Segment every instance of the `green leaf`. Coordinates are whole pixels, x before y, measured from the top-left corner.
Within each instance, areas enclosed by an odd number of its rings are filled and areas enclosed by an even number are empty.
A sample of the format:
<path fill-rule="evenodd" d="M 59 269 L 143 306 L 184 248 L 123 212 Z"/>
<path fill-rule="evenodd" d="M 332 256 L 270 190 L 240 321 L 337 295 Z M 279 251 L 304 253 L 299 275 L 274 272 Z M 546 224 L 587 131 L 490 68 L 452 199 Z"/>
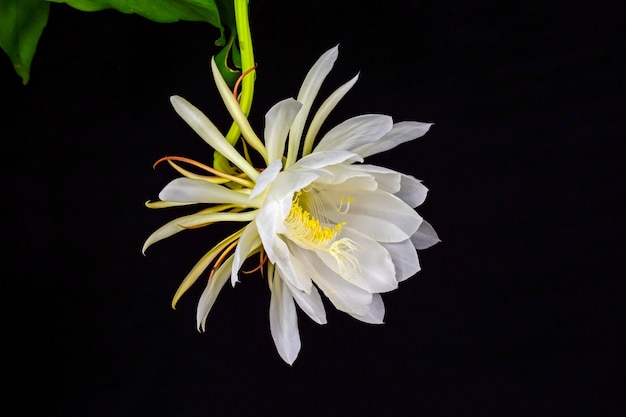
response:
<path fill-rule="evenodd" d="M 0 46 L 10 58 L 16 72 L 22 79 L 23 85 L 27 84 L 30 78 L 30 69 L 40 36 L 47 22 L 49 13 L 49 3 L 44 0 L 0 0 Z"/>
<path fill-rule="evenodd" d="M 236 35 L 236 26 L 234 14 L 234 0 L 48 0 L 57 3 L 65 3 L 78 10 L 90 12 L 108 9 L 113 9 L 126 14 L 135 13 L 155 22 L 164 23 L 169 23 L 181 20 L 206 22 L 219 29 L 220 35 L 215 44 L 223 47 L 219 53 L 220 57 L 218 67 L 223 76 L 232 88 L 241 72 L 231 67 L 230 62 L 236 67 L 240 65 L 237 43 L 232 41 Z M 228 43 L 225 30 L 230 30 Z"/>
<path fill-rule="evenodd" d="M 223 27 L 215 0 L 49 0 L 58 3 L 65 3 L 78 10 L 90 12 L 108 9 L 114 9 L 120 12 L 128 14 L 137 14 L 155 22 L 164 23 L 169 23 L 181 20 L 207 22 L 220 30 L 220 37 L 215 43 L 221 46 L 226 43 Z"/>

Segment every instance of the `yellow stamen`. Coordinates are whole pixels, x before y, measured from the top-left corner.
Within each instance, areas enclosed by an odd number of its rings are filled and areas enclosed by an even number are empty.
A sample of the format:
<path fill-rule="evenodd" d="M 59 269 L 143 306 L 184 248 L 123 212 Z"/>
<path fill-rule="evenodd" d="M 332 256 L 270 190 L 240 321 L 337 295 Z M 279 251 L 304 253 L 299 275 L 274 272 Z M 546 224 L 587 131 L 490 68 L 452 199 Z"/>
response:
<path fill-rule="evenodd" d="M 300 206 L 298 199 L 300 193 L 297 193 L 296 197 L 293 202 L 289 214 L 285 220 L 293 236 L 300 240 L 308 242 L 315 246 L 319 246 L 326 247 L 332 240 L 341 228 L 344 222 L 338 224 L 331 228 L 327 226 L 322 226 L 317 218 Z"/>
<path fill-rule="evenodd" d="M 289 230 L 290 237 L 294 238 L 302 245 L 316 251 L 326 252 L 336 260 L 339 271 L 344 278 L 353 279 L 355 272 L 359 271 L 358 261 L 354 255 L 359 246 L 352 240 L 348 238 L 335 239 L 340 230 L 347 223 L 341 222 L 332 227 L 322 226 L 318 217 L 317 213 L 313 214 L 303 208 L 300 202 L 301 198 L 305 201 L 312 196 L 313 211 L 317 212 L 321 209 L 315 196 L 304 194 L 299 190 L 294 196 L 289 215 L 285 218 L 285 222 Z M 347 212 L 353 199 L 342 197 L 338 210 L 343 213 Z M 343 208 L 344 200 L 347 204 Z"/>

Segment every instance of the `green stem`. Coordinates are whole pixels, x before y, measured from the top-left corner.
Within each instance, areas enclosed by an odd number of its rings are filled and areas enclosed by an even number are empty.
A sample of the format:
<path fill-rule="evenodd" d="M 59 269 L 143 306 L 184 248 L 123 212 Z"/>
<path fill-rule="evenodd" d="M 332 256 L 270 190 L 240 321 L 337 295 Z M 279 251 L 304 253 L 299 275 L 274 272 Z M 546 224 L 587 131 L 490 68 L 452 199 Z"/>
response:
<path fill-rule="evenodd" d="M 253 68 L 255 64 L 249 20 L 248 0 L 234 0 L 235 19 L 236 23 L 238 41 L 241 58 L 242 70 L 242 74 Z M 253 71 L 244 77 L 241 82 L 241 94 L 239 100 L 240 106 L 244 114 L 248 116 L 251 108 L 254 91 L 254 83 L 257 72 Z M 222 172 L 231 173 L 233 170 L 224 156 L 216 152 L 214 158 L 214 167 Z M 234 121 L 225 138 L 234 146 L 242 135 L 239 127 Z"/>

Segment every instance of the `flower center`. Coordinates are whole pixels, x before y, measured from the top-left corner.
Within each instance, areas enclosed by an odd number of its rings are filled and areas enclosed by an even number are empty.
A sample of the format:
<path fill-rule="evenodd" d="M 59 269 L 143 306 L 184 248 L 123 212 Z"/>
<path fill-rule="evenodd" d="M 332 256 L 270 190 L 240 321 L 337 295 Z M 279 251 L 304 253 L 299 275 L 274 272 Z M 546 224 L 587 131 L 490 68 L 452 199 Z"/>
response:
<path fill-rule="evenodd" d="M 300 245 L 314 251 L 329 253 L 337 263 L 337 270 L 345 279 L 352 279 L 359 270 L 359 264 L 354 254 L 358 249 L 358 245 L 350 238 L 334 239 L 346 222 L 337 223 L 333 228 L 321 224 L 320 217 L 324 221 L 322 210 L 317 196 L 313 193 L 300 191 L 295 193 L 289 213 L 285 220 L 291 238 L 296 240 Z M 343 213 L 347 212 L 351 198 L 342 198 L 339 207 L 333 207 Z M 309 212 L 303 207 L 311 207 Z"/>
<path fill-rule="evenodd" d="M 290 211 L 285 221 L 290 231 L 292 236 L 302 242 L 306 242 L 316 247 L 322 247 L 326 248 L 345 223 L 345 222 L 340 223 L 331 228 L 327 226 L 322 226 L 317 216 L 304 209 L 300 203 L 302 195 L 302 191 L 298 191 L 294 196 Z"/>

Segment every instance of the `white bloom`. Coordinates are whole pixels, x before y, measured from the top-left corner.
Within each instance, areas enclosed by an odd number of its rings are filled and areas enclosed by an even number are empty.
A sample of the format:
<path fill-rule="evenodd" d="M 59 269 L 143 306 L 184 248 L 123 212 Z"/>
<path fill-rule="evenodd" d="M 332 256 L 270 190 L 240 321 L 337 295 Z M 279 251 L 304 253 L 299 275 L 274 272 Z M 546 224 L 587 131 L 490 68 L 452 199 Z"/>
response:
<path fill-rule="evenodd" d="M 295 304 L 318 324 L 327 323 L 320 291 L 340 310 L 366 323 L 383 323 L 384 305 L 380 294 L 397 288 L 398 283 L 416 274 L 420 269 L 416 249 L 424 249 L 440 241 L 433 228 L 413 210 L 425 200 L 427 189 L 415 178 L 386 168 L 362 163 L 364 158 L 422 136 L 428 131 L 430 124 L 417 122 L 394 123 L 390 116 L 370 114 L 353 117 L 331 129 L 318 141 L 317 136 L 326 117 L 356 81 L 355 77 L 335 91 L 310 118 L 310 110 L 320 86 L 336 60 L 339 49 L 335 47 L 323 54 L 308 73 L 296 99 L 286 99 L 276 104 L 267 112 L 263 141 L 255 134 L 213 63 L 213 76 L 230 113 L 239 126 L 248 145 L 259 152 L 265 163 L 264 169 L 258 169 L 229 143 L 205 115 L 181 97 L 170 98 L 175 110 L 206 142 L 231 161 L 239 175 L 230 176 L 187 158 L 164 158 L 184 176 L 168 183 L 159 195 L 160 201 L 146 203 L 149 207 L 156 208 L 182 205 L 209 204 L 206 208 L 193 214 L 177 218 L 158 229 L 146 240 L 144 250 L 152 244 L 185 229 L 206 226 L 216 222 L 229 221 L 243 223 L 243 227 L 210 250 L 188 274 L 174 297 L 173 306 L 182 294 L 212 264 L 210 279 L 200 299 L 197 310 L 197 324 L 204 331 L 207 316 L 219 292 L 229 277 L 235 286 L 245 259 L 259 254 L 259 265 L 266 270 L 271 296 L 269 312 L 271 332 L 279 354 L 290 365 L 301 350 Z M 214 175 L 200 175 L 183 168 L 178 162 L 185 162 Z"/>

